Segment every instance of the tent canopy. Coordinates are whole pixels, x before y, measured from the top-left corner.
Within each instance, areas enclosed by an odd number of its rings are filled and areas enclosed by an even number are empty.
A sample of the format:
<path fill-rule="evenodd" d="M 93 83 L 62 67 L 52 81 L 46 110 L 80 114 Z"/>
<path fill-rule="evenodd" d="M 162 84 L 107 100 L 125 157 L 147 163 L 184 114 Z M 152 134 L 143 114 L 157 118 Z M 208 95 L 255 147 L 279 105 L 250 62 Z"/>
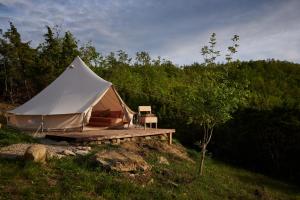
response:
<path fill-rule="evenodd" d="M 34 97 L 31 100 L 9 112 L 18 115 L 57 115 L 61 114 L 82 113 L 86 111 L 91 105 L 105 93 L 112 84 L 96 75 L 90 68 L 86 66 L 84 62 L 77 56 L 75 59 L 59 77 L 47 87 Z"/>
<path fill-rule="evenodd" d="M 62 129 L 80 127 L 84 124 L 88 123 L 89 118 L 88 118 L 95 105 L 95 109 L 107 108 L 107 107 L 123 111 L 125 117 L 130 121 L 134 112 L 125 104 L 111 83 L 103 79 L 96 74 L 77 56 L 74 60 L 59 77 L 37 95 L 22 105 L 8 112 L 10 125 L 22 128 L 29 128 L 33 129 L 38 127 L 42 124 L 49 129 Z"/>

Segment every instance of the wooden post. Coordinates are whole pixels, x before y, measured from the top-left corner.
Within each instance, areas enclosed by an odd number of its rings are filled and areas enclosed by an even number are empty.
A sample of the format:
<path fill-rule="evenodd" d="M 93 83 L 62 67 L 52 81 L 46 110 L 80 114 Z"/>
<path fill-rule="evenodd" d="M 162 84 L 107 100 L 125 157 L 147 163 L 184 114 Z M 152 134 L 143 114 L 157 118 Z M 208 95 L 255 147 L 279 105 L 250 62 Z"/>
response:
<path fill-rule="evenodd" d="M 172 132 L 170 132 L 169 135 L 169 143 L 171 146 L 172 142 Z"/>

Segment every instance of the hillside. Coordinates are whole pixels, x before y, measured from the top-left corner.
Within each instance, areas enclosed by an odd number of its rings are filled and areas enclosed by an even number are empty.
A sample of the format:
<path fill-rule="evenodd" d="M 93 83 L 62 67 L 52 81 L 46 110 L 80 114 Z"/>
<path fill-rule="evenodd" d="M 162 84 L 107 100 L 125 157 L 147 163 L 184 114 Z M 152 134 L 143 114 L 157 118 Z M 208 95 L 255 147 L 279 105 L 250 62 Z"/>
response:
<path fill-rule="evenodd" d="M 197 177 L 197 168 L 198 154 L 195 150 L 186 149 L 189 155 L 196 163 L 180 158 L 176 155 L 149 148 L 143 148 L 141 155 L 153 168 L 147 172 L 138 172 L 134 174 L 124 173 L 110 172 L 101 168 L 91 161 L 94 154 L 99 151 L 105 149 L 109 151 L 116 149 L 125 148 L 121 146 L 101 145 L 103 146 L 92 146 L 92 152 L 85 156 L 67 157 L 59 160 L 57 159 L 50 160 L 47 164 L 41 165 L 30 162 L 26 162 L 19 158 L 15 159 L 0 158 L 0 191 L 1 195 L 0 199 L 207 199 L 241 199 L 245 200 L 250 199 L 281 200 L 290 199 L 300 199 L 300 189 L 294 186 L 278 181 L 272 179 L 262 175 L 233 167 L 210 158 L 206 160 L 205 177 Z M 15 143 L 28 143 L 37 142 L 37 140 L 15 130 L 3 128 L 0 131 L 0 147 Z M 161 164 L 157 161 L 159 156 L 163 156 L 169 161 L 170 165 Z M 175 147 L 182 148 L 177 142 Z"/>

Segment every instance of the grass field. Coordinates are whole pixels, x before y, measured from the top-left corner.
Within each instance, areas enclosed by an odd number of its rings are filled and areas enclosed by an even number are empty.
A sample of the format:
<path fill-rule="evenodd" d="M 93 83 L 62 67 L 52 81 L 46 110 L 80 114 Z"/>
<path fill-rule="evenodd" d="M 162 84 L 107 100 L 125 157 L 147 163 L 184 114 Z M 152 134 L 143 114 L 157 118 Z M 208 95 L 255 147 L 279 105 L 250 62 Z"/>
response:
<path fill-rule="evenodd" d="M 86 156 L 64 158 L 60 160 L 52 160 L 44 165 L 37 164 L 30 162 L 25 162 L 20 159 L 0 159 L 0 199 L 199 199 L 212 200 L 235 199 L 248 200 L 252 199 L 275 200 L 300 199 L 300 189 L 289 184 L 274 180 L 265 176 L 247 171 L 242 169 L 236 168 L 209 158 L 206 160 L 205 177 L 197 177 L 197 165 L 191 162 L 179 159 L 172 155 L 155 151 L 150 151 L 144 155 L 145 160 L 153 166 L 151 172 L 144 174 L 141 172 L 134 175 L 115 173 L 117 172 L 107 172 L 96 165 L 91 158 L 97 150 L 105 148 L 119 148 L 108 145 L 107 146 L 95 147 L 92 153 Z M 12 143 L 21 142 L 32 142 L 34 140 L 28 136 L 24 136 L 13 129 L 0 129 L 0 146 L 4 146 Z M 157 162 L 157 157 L 162 155 L 169 160 L 170 165 L 162 165 Z M 191 157 L 197 162 L 198 153 L 192 150 L 188 150 Z"/>

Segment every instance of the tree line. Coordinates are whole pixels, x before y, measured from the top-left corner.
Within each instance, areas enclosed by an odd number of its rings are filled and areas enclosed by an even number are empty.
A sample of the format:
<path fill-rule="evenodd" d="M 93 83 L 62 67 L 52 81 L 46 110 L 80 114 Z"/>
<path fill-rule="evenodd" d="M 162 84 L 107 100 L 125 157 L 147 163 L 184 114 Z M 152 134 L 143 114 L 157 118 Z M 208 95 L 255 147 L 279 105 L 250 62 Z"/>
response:
<path fill-rule="evenodd" d="M 236 34 L 232 39 L 232 44 L 225 55 L 226 63 L 216 63 L 216 58 L 221 54 L 216 49 L 216 35 L 212 34 L 208 45 L 203 46 L 198 55 L 204 57 L 205 63 L 195 63 L 190 65 L 176 66 L 171 61 L 159 58 L 152 58 L 148 52 L 137 52 L 133 59 L 126 52 L 121 50 L 104 55 L 97 51 L 90 41 L 81 46 L 72 33 L 68 31 L 63 33 L 58 27 L 46 27 L 42 42 L 34 49 L 29 42 L 23 42 L 21 36 L 14 24 L 10 22 L 10 27 L 5 31 L 1 30 L 0 41 L 0 88 L 1 100 L 15 104 L 24 102 L 31 98 L 59 76 L 78 54 L 95 73 L 103 78 L 114 83 L 123 99 L 131 108 L 135 109 L 140 105 L 151 105 L 158 116 L 161 127 L 174 127 L 177 132 L 176 137 L 184 144 L 197 147 L 201 146 L 202 152 L 206 152 L 206 146 L 213 157 L 255 170 L 297 182 L 300 178 L 299 169 L 300 165 L 296 158 L 300 152 L 300 136 L 300 64 L 270 59 L 264 60 L 241 62 L 232 58 L 237 51 L 239 38 Z M 215 135 L 210 134 L 215 131 Z M 211 145 L 207 145 L 211 140 Z"/>

